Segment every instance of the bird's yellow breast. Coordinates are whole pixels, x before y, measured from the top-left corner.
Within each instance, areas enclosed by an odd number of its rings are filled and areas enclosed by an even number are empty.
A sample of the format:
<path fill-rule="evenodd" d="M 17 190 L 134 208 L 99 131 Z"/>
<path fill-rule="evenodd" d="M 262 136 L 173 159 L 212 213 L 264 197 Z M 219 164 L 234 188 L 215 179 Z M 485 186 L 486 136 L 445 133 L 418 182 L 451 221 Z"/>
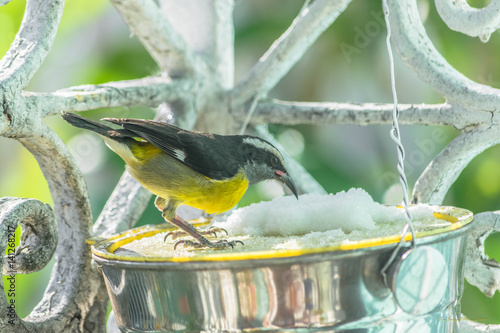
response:
<path fill-rule="evenodd" d="M 205 179 L 197 182 L 196 189 L 190 191 L 186 191 L 186 195 L 180 195 L 185 204 L 202 210 L 209 214 L 225 212 L 234 207 L 240 200 L 246 191 L 249 183 L 243 171 L 242 171 L 232 178 L 224 180 L 215 180 L 205 177 Z"/>
<path fill-rule="evenodd" d="M 242 167 L 234 177 L 221 180 L 211 179 L 193 170 L 188 166 L 164 153 L 158 148 L 150 144 L 144 144 L 142 142 L 129 148 L 130 157 L 123 153 L 119 154 L 126 162 L 130 172 L 142 185 L 153 193 L 163 198 L 176 201 L 204 211 L 209 214 L 217 214 L 227 211 L 235 206 L 243 196 L 249 186 L 249 182 Z"/>

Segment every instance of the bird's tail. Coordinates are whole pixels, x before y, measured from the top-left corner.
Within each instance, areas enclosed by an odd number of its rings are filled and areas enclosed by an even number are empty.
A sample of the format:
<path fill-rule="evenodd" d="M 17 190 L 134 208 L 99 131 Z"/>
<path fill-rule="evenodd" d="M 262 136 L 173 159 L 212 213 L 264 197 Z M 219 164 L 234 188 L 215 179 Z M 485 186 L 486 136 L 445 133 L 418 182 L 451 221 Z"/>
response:
<path fill-rule="evenodd" d="M 112 135 L 117 132 L 110 127 L 83 117 L 75 114 L 66 112 L 62 112 L 61 117 L 70 124 L 76 127 L 89 130 L 97 133 L 105 137 L 110 137 L 111 135 L 116 136 L 116 134 Z"/>
<path fill-rule="evenodd" d="M 120 156 L 128 165 L 138 162 L 137 156 L 135 156 L 133 150 L 130 148 L 139 145 L 144 145 L 144 142 L 138 142 L 133 138 L 138 136 L 134 133 L 126 129 L 115 129 L 72 113 L 64 112 L 61 115 L 64 120 L 76 127 L 92 131 L 102 136 L 108 147 Z"/>
<path fill-rule="evenodd" d="M 135 142 L 133 138 L 138 136 L 136 134 L 126 129 L 114 129 L 110 127 L 100 123 L 96 122 L 75 114 L 66 112 L 62 112 L 61 116 L 65 120 L 70 124 L 76 127 L 89 130 L 94 132 L 106 138 L 122 143 L 126 143 Z"/>

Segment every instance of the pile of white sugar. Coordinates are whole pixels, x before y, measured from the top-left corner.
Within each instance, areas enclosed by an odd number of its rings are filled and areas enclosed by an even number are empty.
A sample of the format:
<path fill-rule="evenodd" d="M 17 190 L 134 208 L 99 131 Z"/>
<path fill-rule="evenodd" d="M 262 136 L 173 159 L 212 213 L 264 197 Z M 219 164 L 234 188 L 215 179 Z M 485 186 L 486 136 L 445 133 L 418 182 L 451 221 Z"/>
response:
<path fill-rule="evenodd" d="M 392 206 L 387 206 L 376 203 L 368 193 L 362 189 L 352 189 L 329 195 L 311 194 L 301 195 L 298 200 L 292 196 L 280 197 L 268 202 L 262 202 L 235 210 L 224 222 L 218 221 L 214 223 L 214 227 L 224 228 L 230 235 L 220 234 L 218 239 L 210 238 L 213 242 L 223 238 L 229 240 L 242 240 L 246 245 L 239 244 L 233 249 L 229 248 L 222 250 L 196 249 L 179 245 L 174 252 L 173 248 L 174 241 L 169 237 L 164 243 L 165 232 L 153 236 L 134 241 L 121 247 L 115 254 L 128 254 L 132 252 L 144 256 L 163 256 L 168 257 L 191 256 L 207 253 L 263 251 L 277 249 L 300 249 L 338 245 L 366 239 L 377 238 L 400 234 L 406 222 L 403 209 Z M 414 226 L 417 232 L 425 229 L 450 225 L 450 222 L 435 218 L 433 214 L 433 207 L 426 205 L 415 205 L 410 208 Z"/>

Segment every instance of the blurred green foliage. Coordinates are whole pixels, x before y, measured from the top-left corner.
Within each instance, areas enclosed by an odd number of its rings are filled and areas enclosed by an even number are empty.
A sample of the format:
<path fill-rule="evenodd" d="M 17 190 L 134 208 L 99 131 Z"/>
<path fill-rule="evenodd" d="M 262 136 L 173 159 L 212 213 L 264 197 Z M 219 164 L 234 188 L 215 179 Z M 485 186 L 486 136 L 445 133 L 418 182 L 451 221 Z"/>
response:
<path fill-rule="evenodd" d="M 387 53 L 384 42 L 385 32 L 380 1 L 357 0 L 353 2 L 276 87 L 269 96 L 285 100 L 356 102 L 391 102 Z M 54 47 L 27 89 L 35 91 L 49 91 L 74 85 L 99 83 L 143 77 L 158 72 L 157 66 L 135 37 L 131 36 L 124 23 L 109 3 L 97 0 L 78 1 L 68 0 Z M 394 199 L 387 195 L 387 190 L 396 184 L 396 149 L 389 137 L 389 126 L 343 126 L 325 125 L 293 126 L 303 136 L 305 147 L 295 156 L 327 190 L 333 193 L 355 187 L 364 187 L 378 202 L 390 202 Z M 289 25 L 302 6 L 299 0 L 256 1 L 237 1 L 235 7 L 235 81 L 239 80 Z M 418 1 L 428 34 L 438 50 L 456 69 L 472 80 L 500 88 L 500 75 L 497 53 L 500 43 L 497 31 L 486 44 L 448 29 L 430 2 Z M 445 204 L 467 208 L 476 213 L 499 209 L 500 187 L 500 147 L 493 147 L 474 159 L 455 183 L 445 200 Z M 52 204 L 48 186 L 34 158 L 17 142 L 0 137 L 0 196 L 30 197 Z M 441 127 L 403 126 L 401 130 L 407 154 L 407 170 L 409 182 L 413 184 L 427 165 L 458 133 L 455 129 Z M 94 216 L 98 216 L 124 168 L 122 160 L 105 149 L 103 156 L 96 167 L 85 174 Z M 403 65 L 396 55 L 396 78 L 400 103 L 441 103 L 444 99 Z M 500 323 L 500 295 L 488 299 L 475 288 L 466 283 L 462 306 L 463 313 L 471 318 L 490 323 Z M 21 316 L 27 315 L 40 299 L 49 277 L 51 265 L 40 272 L 26 276 L 17 275 L 16 309 Z M 6 52 L 21 23 L 25 1 L 15 0 L 0 9 L 0 57 Z M 89 111 L 86 116 L 95 119 L 107 116 L 153 118 L 152 109 L 137 107 Z M 67 143 L 82 132 L 67 125 L 57 116 L 45 120 Z M 246 193 L 239 206 L 243 206 L 263 199 L 262 187 L 254 186 Z M 151 203 L 138 225 L 163 222 L 161 216 Z M 486 245 L 487 254 L 500 260 L 499 234 L 489 236 Z M 90 145 L 90 159 L 105 145 L 100 141 L 86 138 Z M 270 130 L 278 136 L 290 127 L 271 124 Z M 484 7 L 488 0 L 468 1 L 475 7 Z"/>

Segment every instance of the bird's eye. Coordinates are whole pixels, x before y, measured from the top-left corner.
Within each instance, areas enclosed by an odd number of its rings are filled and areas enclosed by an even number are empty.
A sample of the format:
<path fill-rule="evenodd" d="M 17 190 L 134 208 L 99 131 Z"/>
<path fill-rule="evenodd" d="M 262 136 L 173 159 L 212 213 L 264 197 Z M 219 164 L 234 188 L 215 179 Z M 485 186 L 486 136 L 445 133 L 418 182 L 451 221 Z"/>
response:
<path fill-rule="evenodd" d="M 273 167 L 277 167 L 279 163 L 278 158 L 274 156 L 272 156 L 271 159 L 271 164 Z"/>

